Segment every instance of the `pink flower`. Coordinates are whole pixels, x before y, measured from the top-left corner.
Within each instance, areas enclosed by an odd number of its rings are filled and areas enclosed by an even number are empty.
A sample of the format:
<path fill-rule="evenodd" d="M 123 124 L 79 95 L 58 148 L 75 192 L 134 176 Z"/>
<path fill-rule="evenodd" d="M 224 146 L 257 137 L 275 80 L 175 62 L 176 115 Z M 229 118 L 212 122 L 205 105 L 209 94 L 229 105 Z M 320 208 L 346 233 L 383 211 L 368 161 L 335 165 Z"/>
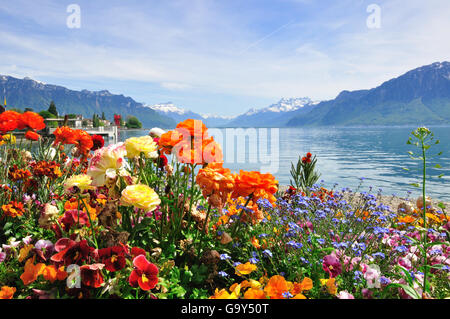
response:
<path fill-rule="evenodd" d="M 355 299 L 354 296 L 346 291 L 340 291 L 340 292 L 337 297 L 339 298 L 337 299 Z"/>
<path fill-rule="evenodd" d="M 341 263 L 334 253 L 327 255 L 323 258 L 323 270 L 330 274 L 330 278 L 333 278 L 337 276 L 342 273 L 342 267 Z"/>

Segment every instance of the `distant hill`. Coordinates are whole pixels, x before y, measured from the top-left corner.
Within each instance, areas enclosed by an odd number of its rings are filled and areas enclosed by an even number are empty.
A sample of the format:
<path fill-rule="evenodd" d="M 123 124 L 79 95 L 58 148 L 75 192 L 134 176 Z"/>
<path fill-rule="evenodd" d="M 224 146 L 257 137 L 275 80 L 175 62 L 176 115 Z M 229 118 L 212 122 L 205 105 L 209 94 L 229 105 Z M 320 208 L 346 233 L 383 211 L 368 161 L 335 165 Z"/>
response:
<path fill-rule="evenodd" d="M 287 126 L 325 126 L 378 125 L 411 125 L 450 124 L 450 62 L 438 62 L 412 70 L 394 79 L 388 81 L 375 88 L 369 90 L 343 91 L 333 100 L 321 102 L 307 114 L 297 114 L 287 121 Z"/>
<path fill-rule="evenodd" d="M 4 76 L 0 75 L 0 92 L 6 91 L 8 107 L 21 108 L 19 109 L 31 108 L 37 112 L 48 109 L 49 105 L 52 100 L 55 102 L 57 109 L 60 114 L 68 114 L 72 113 L 81 114 L 86 117 L 92 117 L 93 113 L 100 114 L 105 113 L 106 118 L 112 121 L 114 114 L 121 114 L 124 119 L 129 115 L 134 115 L 142 122 L 144 127 L 149 128 L 156 126 L 167 128 L 173 127 L 176 125 L 175 121 L 171 118 L 158 113 L 153 110 L 143 106 L 143 104 L 137 102 L 130 97 L 112 94 L 108 90 L 96 91 L 90 91 L 86 90 L 78 91 L 71 90 L 61 86 L 45 84 L 28 78 L 20 79 L 9 76 Z"/>

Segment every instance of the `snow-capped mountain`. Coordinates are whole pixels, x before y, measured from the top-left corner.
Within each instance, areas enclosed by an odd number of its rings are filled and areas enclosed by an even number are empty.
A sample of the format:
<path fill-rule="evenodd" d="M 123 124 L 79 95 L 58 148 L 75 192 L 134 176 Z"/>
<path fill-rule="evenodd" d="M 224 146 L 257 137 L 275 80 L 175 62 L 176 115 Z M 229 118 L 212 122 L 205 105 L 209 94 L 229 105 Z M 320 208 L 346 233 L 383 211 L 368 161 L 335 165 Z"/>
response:
<path fill-rule="evenodd" d="M 254 108 L 251 109 L 230 121 L 227 125 L 234 127 L 256 127 L 260 126 L 265 127 L 271 127 L 284 126 L 286 122 L 290 119 L 293 114 L 305 113 L 309 112 L 313 107 L 319 103 L 319 102 L 311 100 L 309 97 L 301 97 L 299 98 L 283 98 L 278 102 L 267 107 L 258 109 Z"/>

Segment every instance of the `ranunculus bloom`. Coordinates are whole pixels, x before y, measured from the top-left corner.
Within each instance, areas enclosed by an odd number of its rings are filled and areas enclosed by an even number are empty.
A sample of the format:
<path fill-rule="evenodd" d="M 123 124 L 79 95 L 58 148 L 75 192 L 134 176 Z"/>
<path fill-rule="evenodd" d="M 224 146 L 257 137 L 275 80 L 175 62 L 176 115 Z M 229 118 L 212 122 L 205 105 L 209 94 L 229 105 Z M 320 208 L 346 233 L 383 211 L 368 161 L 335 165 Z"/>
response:
<path fill-rule="evenodd" d="M 113 246 L 115 247 L 110 247 L 98 250 L 99 257 L 104 265 L 106 270 L 113 272 L 118 271 L 124 268 L 126 264 L 125 253 L 125 249 L 121 246 Z"/>
<path fill-rule="evenodd" d="M 339 298 L 337 299 L 355 299 L 353 295 L 346 291 L 340 291 L 337 297 Z"/>
<path fill-rule="evenodd" d="M 256 203 L 256 201 L 261 198 L 265 198 L 269 200 L 272 204 L 277 200 L 273 194 L 277 191 L 278 187 L 278 182 L 272 174 L 263 174 L 257 171 L 250 171 L 250 172 L 241 170 L 239 175 L 235 175 L 235 186 L 234 191 L 232 195 L 233 198 L 241 197 L 246 197 L 253 194 L 253 199 Z"/>
<path fill-rule="evenodd" d="M 136 158 L 143 154 L 147 158 L 157 158 L 158 156 L 157 148 L 158 148 L 157 144 L 153 140 L 152 136 L 143 136 L 139 137 L 131 137 L 125 141 L 125 146 L 127 153 L 127 158 Z"/>
<path fill-rule="evenodd" d="M 323 258 L 323 270 L 330 274 L 330 278 L 334 278 L 340 274 L 341 274 L 342 270 L 342 265 L 336 255 L 333 254 L 327 255 Z"/>
<path fill-rule="evenodd" d="M 174 147 L 183 140 L 182 136 L 178 131 L 174 130 L 162 134 L 159 140 L 159 148 L 162 154 L 171 154 Z"/>
<path fill-rule="evenodd" d="M 122 192 L 120 201 L 122 205 L 127 206 L 133 206 L 144 210 L 148 212 L 156 209 L 158 205 L 160 205 L 161 201 L 157 193 L 153 189 L 148 186 L 144 184 L 139 184 L 135 185 L 130 185 L 125 188 Z"/>
<path fill-rule="evenodd" d="M 158 268 L 147 260 L 143 254 L 138 256 L 133 259 L 133 264 L 135 268 L 131 273 L 129 277 L 129 284 L 133 287 L 137 287 L 139 286 L 142 290 L 147 291 L 154 288 L 158 282 Z"/>
<path fill-rule="evenodd" d="M 34 131 L 29 130 L 29 131 L 26 132 L 25 137 L 27 139 L 33 141 L 38 141 L 41 136 L 37 133 Z"/>
<path fill-rule="evenodd" d="M 219 195 L 219 202 L 213 202 L 209 199 L 209 203 L 215 207 L 221 207 L 227 200 L 228 195 L 233 191 L 234 187 L 234 178 L 229 169 L 223 168 L 221 163 L 210 163 L 204 168 L 199 170 L 196 178 L 196 182 L 200 187 L 202 191 L 203 196 L 208 199 L 214 194 Z"/>
<path fill-rule="evenodd" d="M 96 150 L 90 162 L 87 174 L 92 177 L 94 187 L 95 186 L 104 186 L 109 178 L 112 178 L 118 175 L 123 176 L 130 175 L 127 171 L 127 164 L 125 160 L 126 152 L 125 146 L 122 142 L 117 144 L 111 144 L 106 147 Z"/>
<path fill-rule="evenodd" d="M 46 126 L 44 122 L 44 118 L 38 114 L 34 112 L 33 112 L 28 111 L 22 114 L 21 114 L 20 118 L 19 129 L 28 128 L 32 130 L 38 131 L 44 129 Z"/>
<path fill-rule="evenodd" d="M 183 132 L 184 130 L 188 131 L 191 137 L 196 138 L 203 137 L 207 131 L 207 129 L 204 123 L 200 120 L 190 119 L 188 119 L 184 121 L 177 124 L 176 129 L 178 129 L 178 131 Z"/>
<path fill-rule="evenodd" d="M 21 114 L 17 112 L 8 110 L 0 114 L 0 133 L 4 134 L 4 133 L 8 132 L 13 131 L 18 128 L 20 129 L 24 129 L 24 125 L 21 122 L 20 117 L 21 119 Z M 18 127 L 21 126 L 20 128 Z"/>
<path fill-rule="evenodd" d="M 92 287 L 95 288 L 99 288 L 103 284 L 104 280 L 101 270 L 104 266 L 104 264 L 94 264 L 90 265 L 82 265 L 80 268 L 80 274 L 82 283 L 86 286 Z"/>
<path fill-rule="evenodd" d="M 75 130 L 69 127 L 63 126 L 62 127 L 58 127 L 53 133 L 55 137 L 54 145 L 61 144 L 74 144 L 76 140 L 76 134 Z"/>

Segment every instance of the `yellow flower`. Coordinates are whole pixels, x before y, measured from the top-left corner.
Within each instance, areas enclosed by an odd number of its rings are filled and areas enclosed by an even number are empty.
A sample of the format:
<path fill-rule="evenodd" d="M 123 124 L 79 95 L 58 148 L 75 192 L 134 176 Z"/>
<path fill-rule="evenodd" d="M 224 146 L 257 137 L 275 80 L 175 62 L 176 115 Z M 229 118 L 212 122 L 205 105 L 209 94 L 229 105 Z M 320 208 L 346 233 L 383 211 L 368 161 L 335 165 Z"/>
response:
<path fill-rule="evenodd" d="M 157 151 L 158 145 L 156 144 L 151 136 L 143 136 L 141 137 L 131 137 L 125 141 L 125 145 L 127 153 L 127 158 L 134 158 L 139 157 L 142 152 L 146 158 L 156 158 L 159 156 Z"/>
<path fill-rule="evenodd" d="M 91 176 L 85 174 L 81 174 L 79 175 L 75 175 L 67 179 L 65 183 L 64 184 L 64 188 L 66 191 L 75 186 L 79 188 L 82 193 L 85 189 L 86 190 L 94 188 L 91 186 L 92 182 L 92 180 Z"/>
<path fill-rule="evenodd" d="M 335 278 L 332 278 L 328 279 L 320 279 L 322 286 L 325 285 L 328 292 L 329 293 L 333 295 L 335 295 L 337 292 L 337 287 L 335 282 Z"/>
<path fill-rule="evenodd" d="M 257 268 L 257 266 L 248 262 L 246 263 L 237 265 L 235 269 L 236 271 L 234 272 L 238 275 L 247 275 L 256 270 Z"/>
<path fill-rule="evenodd" d="M 10 134 L 6 134 L 2 136 L 2 140 L 0 140 L 0 146 L 6 144 L 6 143 L 11 144 L 15 144 L 16 142 L 16 137 L 14 135 Z"/>
<path fill-rule="evenodd" d="M 158 205 L 160 205 L 161 201 L 157 193 L 153 189 L 146 185 L 142 184 L 135 185 L 130 185 L 125 188 L 122 192 L 121 200 L 121 204 L 125 206 L 133 206 L 137 208 L 143 209 L 146 211 L 151 211 L 155 210 Z"/>

